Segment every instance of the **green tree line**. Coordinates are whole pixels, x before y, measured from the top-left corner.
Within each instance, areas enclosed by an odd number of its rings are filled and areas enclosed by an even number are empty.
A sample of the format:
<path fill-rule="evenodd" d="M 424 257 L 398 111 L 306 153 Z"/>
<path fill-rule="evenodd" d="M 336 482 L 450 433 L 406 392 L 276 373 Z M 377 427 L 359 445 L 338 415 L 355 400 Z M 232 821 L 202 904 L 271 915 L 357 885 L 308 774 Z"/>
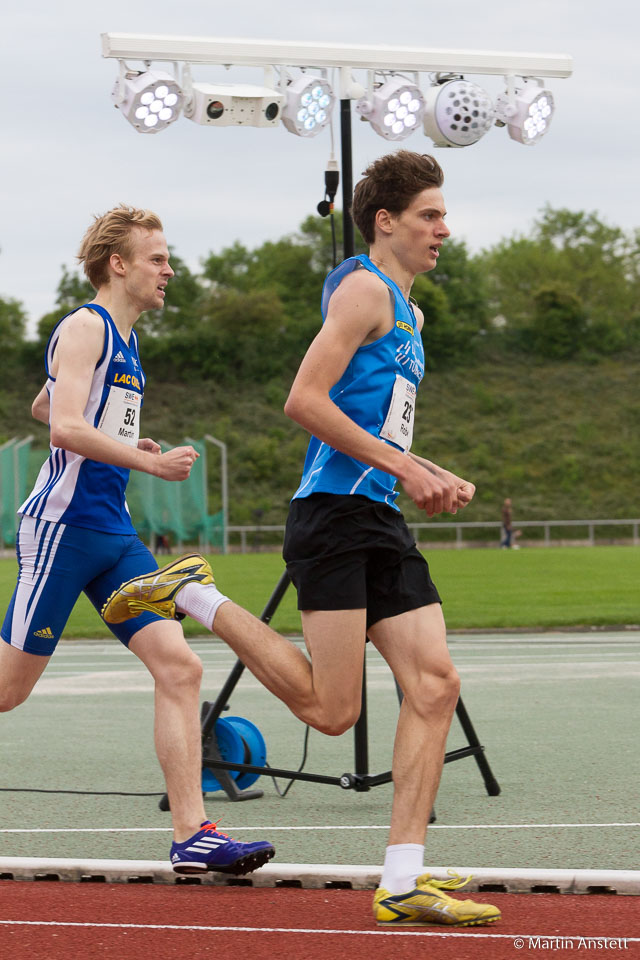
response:
<path fill-rule="evenodd" d="M 443 246 L 436 271 L 416 278 L 412 293 L 425 315 L 423 336 L 429 374 L 419 400 L 416 449 L 481 483 L 472 519 L 494 519 L 501 496 L 517 496 L 531 518 L 555 516 L 637 516 L 640 507 L 618 493 L 639 467 L 638 404 L 626 373 L 640 366 L 640 230 L 630 233 L 605 223 L 597 214 L 546 207 L 525 235 L 514 236 L 474 255 L 463 242 L 450 239 Z M 322 284 L 334 261 L 330 222 L 309 216 L 296 233 L 249 248 L 240 242 L 204 257 L 197 272 L 172 253 L 175 278 L 168 284 L 164 310 L 145 314 L 138 325 L 148 383 L 144 427 L 150 435 L 173 442 L 211 432 L 229 444 L 232 469 L 232 522 L 282 522 L 288 498 L 297 484 L 307 437 L 285 418 L 281 408 L 300 360 L 319 327 Z M 5 372 L 0 391 L 0 439 L 33 431 L 44 443 L 45 431 L 29 420 L 29 402 L 43 381 L 43 351 L 51 329 L 60 316 L 94 294 L 79 272 L 64 266 L 52 310 L 39 320 L 35 337 L 28 338 L 25 310 L 19 301 L 0 297 L 0 344 Z M 607 457 L 608 466 L 592 473 L 593 458 Z M 618 460 L 613 484 L 611 458 Z M 211 479 L 213 501 L 216 482 L 214 466 Z M 608 389 L 611 384 L 620 387 L 615 397 Z M 600 409 L 605 396 L 612 406 Z"/>
<path fill-rule="evenodd" d="M 478 254 L 470 254 L 465 243 L 450 239 L 444 244 L 436 272 L 417 277 L 412 293 L 425 315 L 424 342 L 431 368 L 469 364 L 489 337 L 491 349 L 549 359 L 590 358 L 637 350 L 640 343 L 640 229 L 630 234 L 603 222 L 596 214 L 546 207 L 527 236 L 513 236 Z M 175 252 L 171 258 L 176 275 L 168 287 L 164 310 L 146 314 L 137 328 L 145 335 L 146 365 L 176 380 L 184 377 L 233 381 L 247 377 L 261 384 L 280 374 L 292 372 L 318 328 L 320 295 L 325 276 L 334 264 L 329 222 L 310 216 L 296 233 L 251 249 L 239 243 L 204 257 L 200 273 L 192 272 Z M 18 301 L 0 298 L 0 346 L 5 357 L 31 370 L 41 363 L 42 351 L 54 322 L 67 310 L 94 295 L 91 286 L 76 272 L 64 266 L 52 310 L 38 321 L 36 339 L 27 340 L 24 309 Z"/>

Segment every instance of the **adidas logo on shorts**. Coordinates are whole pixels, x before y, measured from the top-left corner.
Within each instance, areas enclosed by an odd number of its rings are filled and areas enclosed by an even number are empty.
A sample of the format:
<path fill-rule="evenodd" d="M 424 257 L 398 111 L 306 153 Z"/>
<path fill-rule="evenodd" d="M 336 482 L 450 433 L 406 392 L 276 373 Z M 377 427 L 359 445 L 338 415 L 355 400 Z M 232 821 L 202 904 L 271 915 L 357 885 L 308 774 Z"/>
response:
<path fill-rule="evenodd" d="M 113 357 L 114 362 L 126 362 L 125 358 L 122 352 L 123 351 L 118 351 L 118 353 Z"/>
<path fill-rule="evenodd" d="M 54 635 L 50 627 L 47 627 L 40 630 L 34 631 L 34 636 L 41 638 L 53 639 Z"/>

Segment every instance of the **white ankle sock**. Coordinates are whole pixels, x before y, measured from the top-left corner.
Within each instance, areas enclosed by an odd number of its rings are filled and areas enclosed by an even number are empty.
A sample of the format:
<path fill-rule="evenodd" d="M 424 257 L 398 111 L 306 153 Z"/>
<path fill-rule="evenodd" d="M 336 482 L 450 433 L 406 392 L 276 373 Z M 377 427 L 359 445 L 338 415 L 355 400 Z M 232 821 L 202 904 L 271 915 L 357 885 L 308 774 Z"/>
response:
<path fill-rule="evenodd" d="M 214 584 L 202 584 L 195 582 L 190 582 L 180 589 L 175 599 L 177 611 L 188 615 L 209 630 L 213 630 L 214 619 L 218 609 L 222 604 L 230 599 L 221 593 Z"/>
<path fill-rule="evenodd" d="M 415 887 L 418 876 L 424 872 L 423 864 L 424 856 L 424 845 L 410 843 L 406 844 L 396 844 L 387 846 L 380 886 L 393 895 L 412 891 Z"/>

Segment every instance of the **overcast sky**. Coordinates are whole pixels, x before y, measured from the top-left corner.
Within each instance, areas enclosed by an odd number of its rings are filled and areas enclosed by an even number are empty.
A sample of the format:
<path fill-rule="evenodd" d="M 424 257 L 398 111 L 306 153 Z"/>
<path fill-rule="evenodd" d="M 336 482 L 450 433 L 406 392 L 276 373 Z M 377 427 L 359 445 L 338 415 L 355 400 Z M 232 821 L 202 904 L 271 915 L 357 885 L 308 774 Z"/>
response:
<path fill-rule="evenodd" d="M 31 0 L 4 12 L 0 40 L 0 63 L 4 90 L 1 133 L 2 205 L 0 220 L 0 296 L 17 298 L 25 305 L 32 322 L 52 308 L 62 263 L 73 269 L 79 241 L 94 214 L 103 212 L 121 201 L 153 209 L 161 216 L 170 245 L 196 270 L 202 257 L 238 240 L 250 247 L 293 231 L 323 197 L 323 171 L 331 148 L 328 130 L 313 140 L 293 136 L 284 129 L 207 128 L 182 119 L 158 135 L 139 135 L 112 106 L 110 98 L 118 63 L 101 57 L 100 33 L 121 32 L 468 49 L 572 55 L 575 75 L 547 81 L 556 99 L 556 113 L 549 133 L 536 147 L 523 147 L 495 127 L 477 145 L 457 150 L 436 149 L 419 130 L 401 144 L 419 152 L 434 152 L 446 171 L 445 194 L 452 234 L 476 251 L 514 233 L 526 233 L 544 204 L 598 212 L 606 221 L 630 230 L 640 225 L 637 181 L 639 148 L 637 56 L 638 10 L 634 5 L 592 0 L 427 0 L 330 0 L 221 3 L 217 0 L 109 0 L 108 4 L 81 0 Z M 353 115 L 354 181 L 369 161 L 396 148 Z M 229 72 L 223 78 L 220 68 L 194 67 L 194 79 L 262 82 L 260 71 Z M 471 77 L 495 95 L 503 88 L 499 77 Z"/>

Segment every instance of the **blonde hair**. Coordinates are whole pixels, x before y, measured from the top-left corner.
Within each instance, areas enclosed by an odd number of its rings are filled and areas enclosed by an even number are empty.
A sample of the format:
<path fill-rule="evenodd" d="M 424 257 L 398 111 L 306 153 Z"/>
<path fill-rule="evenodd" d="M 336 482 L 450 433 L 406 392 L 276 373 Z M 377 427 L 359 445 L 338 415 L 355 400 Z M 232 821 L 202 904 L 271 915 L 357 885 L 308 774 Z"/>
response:
<path fill-rule="evenodd" d="M 91 285 L 97 290 L 109 280 L 108 268 L 110 257 L 114 254 L 119 254 L 124 258 L 130 257 L 132 252 L 131 235 L 132 230 L 137 227 L 147 230 L 162 230 L 162 224 L 158 216 L 149 210 L 137 209 L 124 204 L 120 205 L 101 216 L 96 216 L 93 223 L 85 233 L 77 256 Z"/>

